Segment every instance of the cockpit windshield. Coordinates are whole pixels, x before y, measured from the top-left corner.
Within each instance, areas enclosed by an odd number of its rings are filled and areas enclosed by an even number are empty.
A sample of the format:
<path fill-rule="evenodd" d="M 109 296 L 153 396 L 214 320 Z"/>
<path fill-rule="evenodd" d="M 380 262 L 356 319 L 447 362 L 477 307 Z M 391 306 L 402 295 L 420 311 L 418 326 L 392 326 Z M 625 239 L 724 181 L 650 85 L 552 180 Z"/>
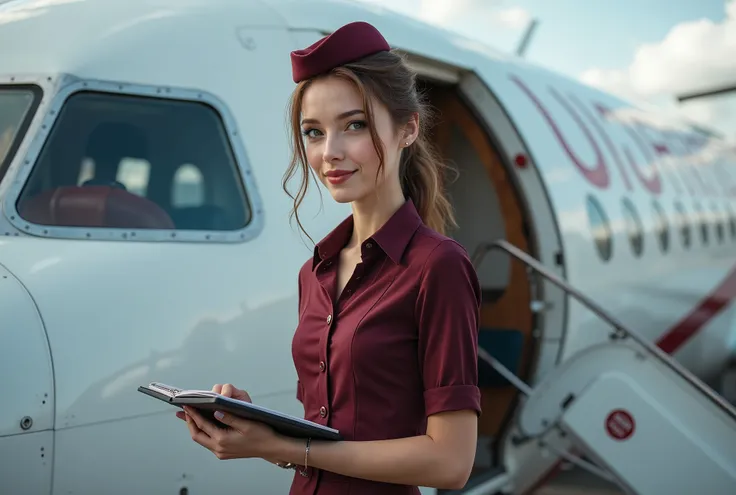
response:
<path fill-rule="evenodd" d="M 35 103 L 39 95 L 34 89 L 14 86 L 0 86 L 0 181 L 1 181 L 24 134 L 31 119 Z"/>

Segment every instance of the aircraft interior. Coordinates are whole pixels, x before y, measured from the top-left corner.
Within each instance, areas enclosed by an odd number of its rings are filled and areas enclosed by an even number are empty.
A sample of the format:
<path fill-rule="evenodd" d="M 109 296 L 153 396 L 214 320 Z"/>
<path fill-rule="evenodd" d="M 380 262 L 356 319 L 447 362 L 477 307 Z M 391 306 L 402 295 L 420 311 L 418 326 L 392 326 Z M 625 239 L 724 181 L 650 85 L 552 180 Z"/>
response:
<path fill-rule="evenodd" d="M 17 205 L 22 217 L 35 223 L 49 225 L 198 230 L 236 230 L 247 224 L 251 215 L 242 183 L 237 177 L 234 157 L 218 116 L 209 106 L 197 103 L 90 92 L 80 92 L 70 97 L 62 109 Z"/>
<path fill-rule="evenodd" d="M 524 213 L 518 196 L 490 134 L 455 87 L 426 84 L 424 90 L 436 111 L 433 137 L 444 157 L 459 173 L 448 187 L 459 227 L 449 234 L 463 245 L 472 258 L 479 245 L 503 238 L 528 253 L 529 241 L 525 228 Z M 481 314 L 479 345 L 524 380 L 531 361 L 533 349 L 532 329 L 534 316 L 530 309 L 531 289 L 524 265 L 503 254 L 489 252 L 476 266 L 481 284 L 483 300 Z M 511 424 L 513 409 L 519 397 L 518 391 L 486 363 L 479 360 L 479 384 L 481 388 L 483 413 L 479 422 L 479 439 L 474 476 L 495 471 L 498 445 L 494 443 Z"/>

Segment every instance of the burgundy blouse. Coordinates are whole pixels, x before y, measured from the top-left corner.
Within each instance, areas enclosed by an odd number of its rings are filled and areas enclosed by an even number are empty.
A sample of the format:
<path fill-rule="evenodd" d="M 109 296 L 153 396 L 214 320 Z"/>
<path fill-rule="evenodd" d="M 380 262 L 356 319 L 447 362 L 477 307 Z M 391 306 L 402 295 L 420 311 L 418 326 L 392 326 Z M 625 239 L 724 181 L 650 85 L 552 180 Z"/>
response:
<path fill-rule="evenodd" d="M 352 234 L 352 215 L 315 246 L 314 256 L 305 263 L 299 273 L 299 321 L 292 343 L 292 352 L 298 378 L 297 397 L 304 405 L 305 419 L 338 429 L 347 441 L 361 441 L 399 438 L 425 434 L 427 416 L 444 411 L 471 409 L 480 414 L 480 393 L 477 383 L 477 348 L 480 302 L 480 288 L 476 273 L 463 247 L 453 240 L 437 233 L 424 225 L 412 202 L 408 200 L 378 232 L 364 242 L 361 248 L 362 257 L 339 300 L 335 301 L 338 256 Z M 289 495 L 357 495 L 362 494 L 419 495 L 418 487 L 373 482 L 309 468 L 307 478 L 296 472 Z"/>

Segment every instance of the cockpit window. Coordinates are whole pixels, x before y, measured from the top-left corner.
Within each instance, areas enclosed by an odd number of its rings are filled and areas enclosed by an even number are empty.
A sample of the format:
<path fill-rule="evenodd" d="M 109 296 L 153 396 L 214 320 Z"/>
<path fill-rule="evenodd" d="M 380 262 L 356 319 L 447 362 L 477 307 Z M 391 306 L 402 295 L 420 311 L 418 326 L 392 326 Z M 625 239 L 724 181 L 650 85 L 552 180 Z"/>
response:
<path fill-rule="evenodd" d="M 252 210 L 226 129 L 218 110 L 203 102 L 85 91 L 72 94 L 61 109 L 16 205 L 19 215 L 26 221 L 45 226 L 100 228 L 230 231 L 243 229 L 251 222 Z"/>
<path fill-rule="evenodd" d="M 31 119 L 40 98 L 40 89 L 15 86 L 0 86 L 0 181 L 6 172 Z"/>

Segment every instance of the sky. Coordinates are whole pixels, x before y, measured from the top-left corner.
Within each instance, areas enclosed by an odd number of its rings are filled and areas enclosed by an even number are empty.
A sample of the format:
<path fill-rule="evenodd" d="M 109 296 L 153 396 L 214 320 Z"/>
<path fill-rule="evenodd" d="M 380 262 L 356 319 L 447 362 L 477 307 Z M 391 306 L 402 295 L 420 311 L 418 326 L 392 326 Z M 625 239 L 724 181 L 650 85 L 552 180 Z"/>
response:
<path fill-rule="evenodd" d="M 504 51 L 513 52 L 532 18 L 539 22 L 525 55 L 526 59 L 587 83 L 618 94 L 636 102 L 640 101 L 677 109 L 693 120 L 721 131 L 727 138 L 736 140 L 736 92 L 677 104 L 675 95 L 726 84 L 736 85 L 736 0 L 508 0 L 360 0 L 381 5 L 461 33 Z"/>

